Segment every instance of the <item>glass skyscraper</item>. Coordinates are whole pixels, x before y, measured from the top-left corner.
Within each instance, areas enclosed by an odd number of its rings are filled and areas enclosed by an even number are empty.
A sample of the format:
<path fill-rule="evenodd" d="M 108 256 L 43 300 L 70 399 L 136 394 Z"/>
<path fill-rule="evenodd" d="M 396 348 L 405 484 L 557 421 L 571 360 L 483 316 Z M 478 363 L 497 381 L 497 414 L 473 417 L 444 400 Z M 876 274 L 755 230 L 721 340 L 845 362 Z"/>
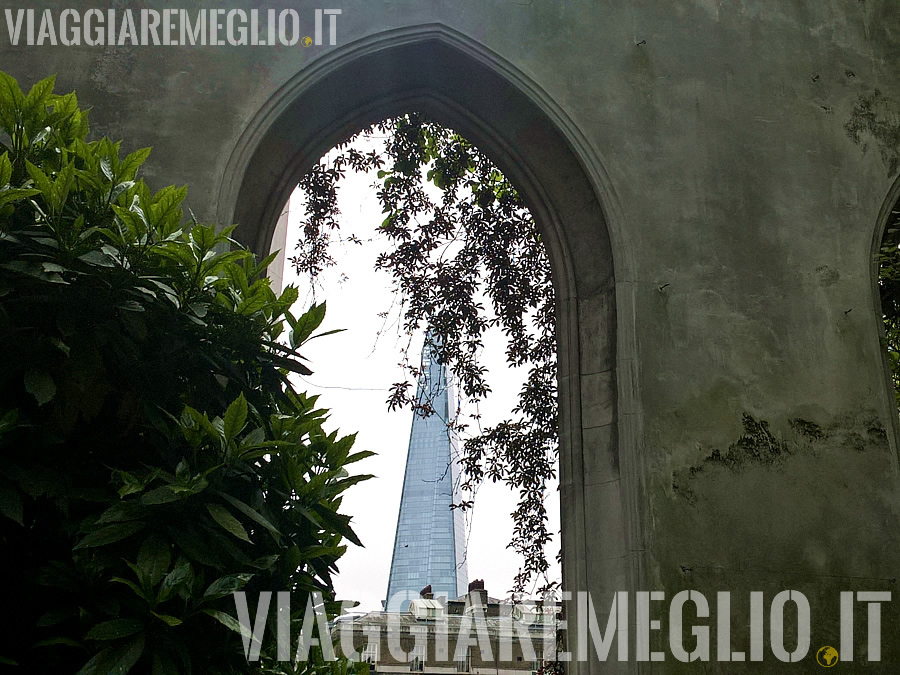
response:
<path fill-rule="evenodd" d="M 466 563 L 464 513 L 459 509 L 451 509 L 450 505 L 458 502 L 459 469 L 456 440 L 445 424 L 455 413 L 455 395 L 445 367 L 437 361 L 430 333 L 423 349 L 421 373 L 417 389 L 417 401 L 430 403 L 434 412 L 426 417 L 416 411 L 412 421 L 406 466 L 387 593 L 386 610 L 391 611 L 405 611 L 411 598 L 417 598 L 424 587 L 430 585 L 435 597 L 444 596 L 454 599 L 466 592 L 468 583 Z"/>

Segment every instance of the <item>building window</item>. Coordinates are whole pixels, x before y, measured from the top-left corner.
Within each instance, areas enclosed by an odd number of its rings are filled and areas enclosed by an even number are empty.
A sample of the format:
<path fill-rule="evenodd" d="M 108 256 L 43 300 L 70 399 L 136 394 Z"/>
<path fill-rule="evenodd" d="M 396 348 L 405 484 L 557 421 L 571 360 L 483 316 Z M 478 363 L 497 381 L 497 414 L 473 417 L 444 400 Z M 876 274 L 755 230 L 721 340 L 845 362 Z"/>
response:
<path fill-rule="evenodd" d="M 425 652 L 425 648 L 421 646 L 415 646 L 410 655 L 410 672 L 424 672 Z"/>
<path fill-rule="evenodd" d="M 456 662 L 456 671 L 459 673 L 466 673 L 470 672 L 471 668 L 471 658 L 469 650 L 467 649 L 464 657 Z"/>
<path fill-rule="evenodd" d="M 361 656 L 361 662 L 368 663 L 373 665 L 377 663 L 378 659 L 378 644 L 371 641 L 366 644 Z"/>

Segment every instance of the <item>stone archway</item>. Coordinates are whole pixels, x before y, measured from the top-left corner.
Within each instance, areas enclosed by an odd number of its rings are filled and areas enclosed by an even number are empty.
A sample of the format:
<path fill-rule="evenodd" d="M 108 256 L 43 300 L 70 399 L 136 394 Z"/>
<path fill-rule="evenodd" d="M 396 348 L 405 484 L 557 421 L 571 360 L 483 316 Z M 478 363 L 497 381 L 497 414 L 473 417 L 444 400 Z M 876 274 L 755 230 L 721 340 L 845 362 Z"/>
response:
<path fill-rule="evenodd" d="M 558 306 L 560 425 L 560 483 L 564 589 L 590 591 L 598 608 L 607 608 L 614 591 L 633 591 L 643 586 L 642 471 L 636 451 L 640 416 L 635 414 L 634 351 L 630 340 L 617 337 L 634 333 L 618 321 L 617 294 L 628 297 L 616 283 L 608 220 L 616 199 L 605 185 L 598 159 L 563 113 L 526 77 L 476 43 L 439 25 L 388 32 L 341 48 L 300 73 L 270 99 L 252 121 L 232 154 L 219 195 L 219 222 L 240 222 L 236 235 L 254 250 L 267 252 L 281 207 L 303 173 L 327 150 L 363 126 L 415 108 L 464 134 L 488 155 L 521 190 L 544 235 L 553 270 Z M 577 631 L 570 625 L 569 649 L 575 652 Z M 572 672 L 589 672 L 591 663 L 573 665 Z"/>
<path fill-rule="evenodd" d="M 871 244 L 870 260 L 872 317 L 876 324 L 876 329 L 880 338 L 884 338 L 885 332 L 879 286 L 880 271 L 878 257 L 889 226 L 896 219 L 892 214 L 900 208 L 900 177 L 897 177 L 888 192 L 879 212 Z M 900 453 L 900 424 L 895 403 L 894 387 L 886 351 L 883 347 L 881 351 L 883 363 L 883 385 L 887 394 L 880 399 L 885 403 L 885 408 L 882 412 L 884 418 L 889 421 L 891 431 L 888 435 L 888 440 L 895 454 Z"/>

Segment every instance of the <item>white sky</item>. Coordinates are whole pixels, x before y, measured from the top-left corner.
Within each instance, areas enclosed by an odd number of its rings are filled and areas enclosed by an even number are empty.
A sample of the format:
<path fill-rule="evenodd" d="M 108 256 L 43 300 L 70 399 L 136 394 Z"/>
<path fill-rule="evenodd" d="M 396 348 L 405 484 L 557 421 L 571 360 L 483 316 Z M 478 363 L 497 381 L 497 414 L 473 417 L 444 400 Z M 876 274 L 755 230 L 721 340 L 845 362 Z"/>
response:
<path fill-rule="evenodd" d="M 339 264 L 323 273 L 315 299 L 327 301 L 327 315 L 320 330 L 343 328 L 347 331 L 312 341 L 303 351 L 314 374 L 297 383 L 301 389 L 320 394 L 319 404 L 332 410 L 328 429 L 339 428 L 342 434 L 359 432 L 354 450 L 372 450 L 379 454 L 348 467 L 352 474 L 367 473 L 377 476 L 346 491 L 341 511 L 353 517 L 352 525 L 365 547 L 351 545 L 339 563 L 340 572 L 335 581 L 338 599 L 353 599 L 361 602 L 360 610 L 380 610 L 387 588 L 412 415 L 408 409 L 388 413 L 386 402 L 390 385 L 406 377 L 398 365 L 406 338 L 399 334 L 395 310 L 387 323 L 376 315 L 391 309 L 393 300 L 388 273 L 373 271 L 375 259 L 384 242 L 371 240 L 383 218 L 373 185 L 374 175 L 348 173 L 339 190 L 340 236 L 354 234 L 367 244 L 335 243 L 331 254 Z M 467 513 L 469 580 L 483 579 L 491 596 L 505 598 L 520 564 L 519 556 L 506 547 L 512 536 L 512 513 L 518 496 L 504 485 L 487 483 L 478 490 L 475 507 Z M 525 374 L 510 370 L 505 363 L 503 336 L 498 332 L 485 339 L 484 362 L 490 370 L 488 381 L 494 393 L 480 406 L 484 424 L 489 425 L 505 418 L 515 403 L 516 395 Z M 555 535 L 547 551 L 552 564 L 550 578 L 557 581 L 561 576 L 555 559 L 559 546 L 559 501 L 555 481 L 548 491 L 549 530 Z M 289 224 L 284 254 L 289 258 L 299 237 L 302 197 L 298 191 L 291 198 Z M 308 280 L 297 277 L 286 261 L 283 284 L 296 284 L 301 292 L 295 316 L 312 303 Z M 416 335 L 410 359 L 418 361 L 423 335 Z"/>

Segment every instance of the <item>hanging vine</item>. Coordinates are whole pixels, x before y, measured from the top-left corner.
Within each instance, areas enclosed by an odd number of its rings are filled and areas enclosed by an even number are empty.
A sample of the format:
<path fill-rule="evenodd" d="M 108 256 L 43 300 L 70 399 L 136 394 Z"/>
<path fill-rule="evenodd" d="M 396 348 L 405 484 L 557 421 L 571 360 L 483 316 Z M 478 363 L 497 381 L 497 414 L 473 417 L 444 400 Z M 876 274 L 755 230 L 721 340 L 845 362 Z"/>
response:
<path fill-rule="evenodd" d="M 462 439 L 463 491 L 471 497 L 483 481 L 504 482 L 519 493 L 511 545 L 524 559 L 512 591 L 522 593 L 530 581 L 544 577 L 549 567 L 545 550 L 550 539 L 545 506 L 548 480 L 553 479 L 558 456 L 555 315 L 555 300 L 548 257 L 538 229 L 518 192 L 484 153 L 453 131 L 420 114 L 412 113 L 375 124 L 344 142 L 306 174 L 298 185 L 306 197 L 301 237 L 291 262 L 298 273 L 307 276 L 313 284 L 324 269 L 335 264 L 329 248 L 339 235 L 337 191 L 347 172 L 377 172 L 377 195 L 385 217 L 376 229 L 383 246 L 375 265 L 390 274 L 399 301 L 402 329 L 411 334 L 428 326 L 438 339 L 438 357 L 447 365 L 464 401 L 475 406 L 490 394 L 489 373 L 480 358 L 485 332 L 496 326 L 506 337 L 506 358 L 511 367 L 528 369 L 517 403 L 508 418 L 492 426 L 482 427 L 477 412 L 471 425 L 458 418 L 447 423 Z M 409 378 L 392 385 L 387 403 L 390 409 L 406 406 L 427 413 L 415 399 L 416 364 L 403 354 Z M 379 150 L 360 151 L 358 139 L 385 139 Z M 470 508 L 474 500 L 467 498 L 455 507 Z"/>

